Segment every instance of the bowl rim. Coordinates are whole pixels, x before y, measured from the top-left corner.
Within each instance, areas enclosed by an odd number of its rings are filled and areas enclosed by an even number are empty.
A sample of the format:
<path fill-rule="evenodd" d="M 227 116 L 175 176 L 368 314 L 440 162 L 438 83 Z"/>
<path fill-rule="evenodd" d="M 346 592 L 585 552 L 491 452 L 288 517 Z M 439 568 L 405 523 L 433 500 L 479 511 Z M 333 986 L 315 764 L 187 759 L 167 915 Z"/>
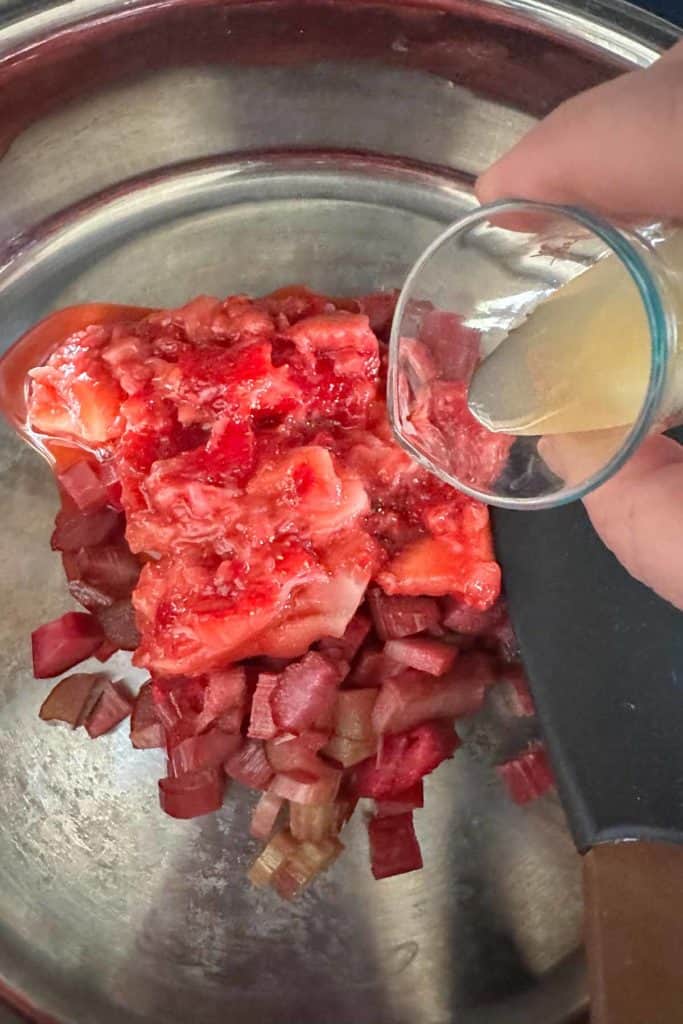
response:
<path fill-rule="evenodd" d="M 625 65 L 646 66 L 683 36 L 683 30 L 665 19 L 635 6 L 626 0 L 409 0 L 411 5 L 467 15 L 473 13 L 488 19 L 519 26 L 532 26 L 569 43 L 581 38 L 594 51 L 610 54 Z M 131 0 L 122 6 L 121 0 L 49 0 L 40 10 L 34 6 L 22 15 L 17 4 L 11 5 L 4 16 L 0 16 L 0 62 L 84 23 L 127 19 L 143 13 L 151 14 L 188 3 L 210 6 L 213 0 Z M 352 3 L 379 6 L 400 6 L 403 0 L 351 0 Z M 223 0 L 224 4 L 239 4 L 245 0 Z"/>

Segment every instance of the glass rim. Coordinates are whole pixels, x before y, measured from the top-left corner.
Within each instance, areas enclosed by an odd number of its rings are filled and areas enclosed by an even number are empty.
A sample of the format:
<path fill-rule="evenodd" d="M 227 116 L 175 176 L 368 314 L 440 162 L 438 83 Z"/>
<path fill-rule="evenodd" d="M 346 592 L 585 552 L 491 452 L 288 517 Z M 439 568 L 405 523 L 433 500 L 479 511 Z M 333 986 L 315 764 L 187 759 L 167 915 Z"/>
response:
<path fill-rule="evenodd" d="M 621 468 L 645 438 L 654 422 L 663 399 L 669 360 L 669 319 L 659 285 L 637 246 L 651 252 L 649 243 L 638 233 L 617 227 L 599 215 L 577 206 L 517 198 L 509 198 L 490 203 L 479 205 L 442 231 L 428 246 L 413 265 L 400 290 L 390 332 L 387 384 L 387 406 L 391 428 L 397 443 L 421 465 L 442 480 L 469 496 L 494 507 L 532 511 L 563 506 L 583 497 L 603 484 Z M 425 453 L 401 435 L 399 430 L 398 399 L 398 353 L 401 337 L 401 326 L 414 283 L 427 261 L 456 235 L 493 214 L 524 211 L 545 213 L 562 216 L 579 224 L 601 239 L 617 257 L 635 284 L 646 314 L 650 336 L 651 362 L 647 390 L 639 413 L 619 448 L 601 468 L 579 483 L 542 496 L 532 497 L 512 497 L 491 494 L 458 480 L 451 474 L 435 465 Z"/>

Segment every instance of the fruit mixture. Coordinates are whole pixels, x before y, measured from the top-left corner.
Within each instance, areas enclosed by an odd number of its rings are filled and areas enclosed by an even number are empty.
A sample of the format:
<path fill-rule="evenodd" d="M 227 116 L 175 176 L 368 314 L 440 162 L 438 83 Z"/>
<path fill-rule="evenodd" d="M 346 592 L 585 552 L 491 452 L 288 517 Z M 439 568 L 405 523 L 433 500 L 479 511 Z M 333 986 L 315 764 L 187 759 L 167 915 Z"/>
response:
<path fill-rule="evenodd" d="M 506 678 L 522 715 L 533 713 L 504 606 L 486 507 L 445 486 L 410 459 L 392 438 L 385 405 L 386 341 L 396 296 L 391 293 L 337 301 L 294 287 L 260 299 L 200 297 L 179 309 L 136 313 L 104 306 L 88 320 L 69 310 L 49 359 L 30 371 L 27 427 L 53 451 L 61 500 L 51 544 L 61 555 L 70 593 L 82 607 L 33 631 L 35 677 L 58 677 L 92 655 L 105 663 L 115 650 L 131 650 L 133 662 L 150 673 L 136 697 L 104 671 L 74 673 L 61 679 L 41 706 L 41 717 L 83 727 L 95 738 L 130 716 L 132 746 L 167 750 L 167 775 L 158 782 L 161 808 L 179 819 L 220 809 L 230 779 L 261 792 L 252 816 L 251 835 L 267 843 L 250 871 L 251 881 L 291 898 L 340 854 L 340 833 L 362 797 L 374 800 L 368 824 L 371 865 L 376 879 L 414 870 L 422 864 L 412 813 L 423 805 L 423 779 L 456 751 L 455 719 L 480 710 L 488 688 Z M 486 471 L 494 478 L 507 456 L 507 447 L 470 419 L 461 382 L 435 388 L 433 420 L 444 420 L 463 461 L 476 445 L 490 445 Z M 513 799 L 524 803 L 553 784 L 543 750 L 534 748 L 500 768 Z"/>

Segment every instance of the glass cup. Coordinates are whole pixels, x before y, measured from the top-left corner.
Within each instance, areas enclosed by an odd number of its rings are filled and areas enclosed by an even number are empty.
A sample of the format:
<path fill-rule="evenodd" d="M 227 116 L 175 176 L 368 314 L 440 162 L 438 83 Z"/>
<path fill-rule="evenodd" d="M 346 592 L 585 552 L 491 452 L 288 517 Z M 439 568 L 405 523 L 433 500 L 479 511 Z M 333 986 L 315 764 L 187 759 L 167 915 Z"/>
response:
<path fill-rule="evenodd" d="M 388 397 L 390 419 L 399 442 L 413 457 L 450 485 L 493 506 L 537 510 L 574 501 L 599 486 L 622 466 L 648 432 L 673 424 L 683 404 L 683 370 L 678 354 L 678 328 L 683 326 L 683 232 L 663 230 L 660 224 L 636 231 L 610 222 L 578 208 L 511 199 L 477 208 L 449 228 L 430 245 L 411 270 L 399 297 L 390 342 Z"/>

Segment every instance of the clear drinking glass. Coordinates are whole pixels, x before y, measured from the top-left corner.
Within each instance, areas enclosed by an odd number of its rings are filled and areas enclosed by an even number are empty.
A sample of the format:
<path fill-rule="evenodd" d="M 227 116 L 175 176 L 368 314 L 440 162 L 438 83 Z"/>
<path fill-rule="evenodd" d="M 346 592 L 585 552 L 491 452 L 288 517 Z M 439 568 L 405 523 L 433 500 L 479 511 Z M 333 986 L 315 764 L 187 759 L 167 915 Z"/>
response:
<path fill-rule="evenodd" d="M 412 269 L 399 297 L 391 338 L 388 393 L 390 417 L 399 442 L 423 465 L 457 488 L 494 506 L 537 509 L 568 503 L 599 486 L 622 465 L 649 431 L 672 423 L 683 404 L 678 335 L 683 320 L 683 233 L 654 226 L 637 231 L 611 223 L 581 209 L 513 199 L 478 208 L 450 227 L 429 246 Z"/>

